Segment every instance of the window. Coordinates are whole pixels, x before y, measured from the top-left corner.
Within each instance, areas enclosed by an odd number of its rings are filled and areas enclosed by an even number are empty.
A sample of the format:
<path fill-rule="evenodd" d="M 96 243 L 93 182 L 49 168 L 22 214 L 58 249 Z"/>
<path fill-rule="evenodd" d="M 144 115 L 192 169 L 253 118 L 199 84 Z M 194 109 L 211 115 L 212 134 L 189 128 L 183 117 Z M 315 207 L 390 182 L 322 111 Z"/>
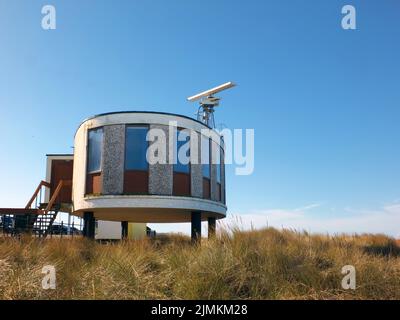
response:
<path fill-rule="evenodd" d="M 126 129 L 125 156 L 124 188 L 124 194 L 148 194 L 148 189 L 149 185 L 148 181 L 149 177 L 148 168 L 148 163 L 146 155 L 147 154 L 148 142 L 146 139 L 148 131 L 148 126 L 127 126 Z"/>
<path fill-rule="evenodd" d="M 102 175 L 101 171 L 102 167 L 102 160 L 103 138 L 103 128 L 96 128 L 88 131 L 88 145 L 87 166 L 86 189 L 86 194 L 101 194 L 102 190 Z"/>
<path fill-rule="evenodd" d="M 216 199 L 217 201 L 221 201 L 222 199 L 222 187 L 221 183 L 222 179 L 222 170 L 221 165 L 222 167 L 222 161 L 223 151 L 222 147 L 215 143 L 215 149 L 216 153 L 215 158 L 216 164 L 215 162 L 216 170 L 217 190 L 216 189 L 217 194 L 216 195 Z"/>
<path fill-rule="evenodd" d="M 210 150 L 211 146 L 211 142 L 210 138 L 203 136 L 201 136 L 201 162 L 202 166 L 203 184 L 203 198 L 208 199 L 212 198 L 211 197 L 211 160 L 210 162 L 211 156 L 211 152 Z"/>
<path fill-rule="evenodd" d="M 216 149 L 216 165 L 217 183 L 221 184 L 221 166 L 222 165 L 221 156 L 222 156 L 221 147 L 217 145 L 215 151 Z"/>
<path fill-rule="evenodd" d="M 201 139 L 201 157 L 202 169 L 203 177 L 206 178 L 210 179 L 211 170 L 210 161 L 210 148 L 211 144 L 210 143 L 210 139 L 205 137 L 206 136 L 202 136 Z"/>
<path fill-rule="evenodd" d="M 173 194 L 177 196 L 190 196 L 191 192 L 190 160 L 190 130 L 178 129 L 176 139 L 176 147 L 174 151 L 174 157 L 175 159 L 173 169 L 174 170 L 173 177 Z"/>
<path fill-rule="evenodd" d="M 99 129 L 95 129 L 89 130 L 88 137 L 88 173 L 97 172 L 101 170 L 102 155 L 103 135 L 103 128 L 97 128 Z"/>
<path fill-rule="evenodd" d="M 143 126 L 131 126 L 126 128 L 126 142 L 125 165 L 125 170 L 135 170 L 144 171 L 148 170 L 148 162 L 146 156 L 147 149 L 148 143 L 146 139 L 148 128 Z"/>
<path fill-rule="evenodd" d="M 226 203 L 225 184 L 225 177 L 223 173 L 223 171 L 226 169 L 224 168 L 225 162 L 225 151 L 224 149 L 225 145 L 224 138 L 225 137 L 221 136 L 220 141 L 220 166 L 219 164 L 220 171 L 219 178 L 221 182 L 220 187 L 220 195 L 219 200 L 224 203 Z M 222 187 L 222 180 L 224 183 L 224 187 Z"/>
<path fill-rule="evenodd" d="M 177 130 L 176 153 L 175 159 L 176 159 L 174 166 L 174 171 L 177 172 L 186 173 L 190 173 L 190 133 L 186 130 Z"/>

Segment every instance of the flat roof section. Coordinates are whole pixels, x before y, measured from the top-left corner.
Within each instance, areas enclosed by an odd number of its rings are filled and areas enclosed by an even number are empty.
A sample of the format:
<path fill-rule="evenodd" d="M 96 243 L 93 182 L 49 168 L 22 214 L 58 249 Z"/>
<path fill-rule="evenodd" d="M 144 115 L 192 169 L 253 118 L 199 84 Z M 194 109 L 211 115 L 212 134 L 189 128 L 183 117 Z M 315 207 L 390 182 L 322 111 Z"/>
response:
<path fill-rule="evenodd" d="M 215 130 L 211 127 L 210 127 L 204 123 L 194 118 L 188 116 L 172 113 L 165 112 L 149 111 L 114 111 L 116 112 L 111 112 L 98 114 L 87 118 L 82 121 L 79 125 L 76 131 L 74 136 L 75 136 L 77 131 L 78 131 L 82 124 L 89 120 L 91 120 L 99 117 L 104 116 L 119 114 L 133 114 L 138 113 L 138 114 L 142 113 L 147 114 L 151 114 L 166 115 L 183 118 L 186 119 L 196 122 L 204 126 L 205 128 Z"/>

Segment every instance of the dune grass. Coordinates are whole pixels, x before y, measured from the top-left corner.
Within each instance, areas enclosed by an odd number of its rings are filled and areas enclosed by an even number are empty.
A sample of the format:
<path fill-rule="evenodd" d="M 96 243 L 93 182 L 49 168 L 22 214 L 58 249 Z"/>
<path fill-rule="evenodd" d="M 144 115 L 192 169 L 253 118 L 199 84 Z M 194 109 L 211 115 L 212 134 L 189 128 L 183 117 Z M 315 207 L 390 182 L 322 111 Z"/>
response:
<path fill-rule="evenodd" d="M 223 233 L 216 239 L 210 241 L 203 239 L 201 246 L 191 246 L 189 237 L 173 236 L 160 240 L 126 241 L 115 243 L 101 244 L 81 239 L 54 239 L 40 240 L 29 238 L 20 239 L 0 238 L 0 299 L 400 299 L 400 250 L 394 239 L 382 235 L 326 236 L 286 230 L 280 231 L 270 228 L 263 230 L 246 232 L 238 230 Z M 357 290 L 344 290 L 341 285 L 342 277 L 341 270 L 344 265 L 353 265 L 356 269 Z M 55 265 L 58 284 L 56 290 L 43 290 L 41 283 L 44 276 L 41 272 L 44 265 Z"/>

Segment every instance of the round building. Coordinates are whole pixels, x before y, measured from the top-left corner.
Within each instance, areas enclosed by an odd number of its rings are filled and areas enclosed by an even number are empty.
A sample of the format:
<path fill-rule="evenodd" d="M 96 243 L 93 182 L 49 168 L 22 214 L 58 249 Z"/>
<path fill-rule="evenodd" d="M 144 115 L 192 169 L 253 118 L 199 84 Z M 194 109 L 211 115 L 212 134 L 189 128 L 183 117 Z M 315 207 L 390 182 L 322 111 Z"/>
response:
<path fill-rule="evenodd" d="M 192 222 L 192 236 L 195 240 L 201 236 L 201 221 L 209 221 L 209 235 L 215 233 L 215 221 L 226 216 L 224 149 L 223 139 L 217 132 L 201 122 L 185 116 L 167 113 L 153 112 L 115 112 L 95 116 L 84 121 L 77 130 L 74 143 L 73 184 L 72 188 L 73 214 L 83 217 L 85 222 L 85 234 L 91 238 L 94 228 L 94 221 L 98 219 L 112 221 L 150 223 L 169 223 Z"/>

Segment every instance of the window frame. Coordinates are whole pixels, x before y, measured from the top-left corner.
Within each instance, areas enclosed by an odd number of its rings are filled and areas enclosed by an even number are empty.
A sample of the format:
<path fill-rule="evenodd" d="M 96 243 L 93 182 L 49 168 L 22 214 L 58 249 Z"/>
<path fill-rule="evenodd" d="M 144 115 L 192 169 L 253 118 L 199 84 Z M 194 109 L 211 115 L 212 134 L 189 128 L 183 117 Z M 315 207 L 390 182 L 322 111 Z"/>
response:
<path fill-rule="evenodd" d="M 172 192 L 172 196 L 183 197 L 191 197 L 192 193 L 191 178 L 192 174 L 191 149 L 192 145 L 191 144 L 191 135 L 192 129 L 182 127 L 178 127 L 175 135 L 176 141 L 174 141 L 174 156 L 177 156 L 174 160 L 172 171 L 173 171 Z M 183 165 L 188 167 L 188 171 L 183 172 L 175 170 L 178 160 L 179 149 L 178 148 L 178 142 L 182 142 L 184 141 L 178 141 L 179 132 L 184 130 L 188 132 L 188 140 L 184 143 L 189 143 L 189 161 L 187 165 Z M 188 188 L 183 192 L 179 193 L 175 192 L 180 188 L 176 185 L 177 180 L 181 180 L 184 179 L 188 179 Z"/>
<path fill-rule="evenodd" d="M 174 157 L 176 154 L 176 159 L 174 159 L 173 168 L 173 173 L 177 173 L 186 174 L 190 176 L 191 174 L 191 140 L 190 129 L 184 128 L 179 127 L 178 129 L 177 127 L 177 131 L 175 136 L 176 140 L 174 144 Z M 189 160 L 188 164 L 181 164 L 182 166 L 186 166 L 188 167 L 188 171 L 180 171 L 176 170 L 176 168 L 178 164 L 178 157 L 179 151 L 178 146 L 178 142 L 185 142 L 183 141 L 179 141 L 178 138 L 179 132 L 184 130 L 187 131 L 189 131 L 188 138 L 188 140 L 184 143 L 188 143 L 189 141 Z M 175 150 L 176 148 L 176 152 L 175 154 Z"/>
<path fill-rule="evenodd" d="M 123 188 L 122 195 L 149 195 L 149 179 L 150 165 L 146 159 L 146 169 L 127 169 L 127 157 L 128 156 L 127 149 L 128 144 L 127 141 L 127 133 L 130 128 L 142 128 L 147 130 L 146 137 L 150 128 L 150 124 L 146 123 L 135 123 L 131 124 L 125 124 L 124 152 L 124 158 L 123 181 Z M 142 186 L 144 191 L 127 191 L 128 187 L 130 184 L 131 179 L 127 179 L 128 176 L 136 175 L 142 176 L 146 176 L 144 181 L 146 181 L 144 185 L 135 185 L 139 190 Z M 150 143 L 146 138 L 146 140 L 146 156 Z"/>
<path fill-rule="evenodd" d="M 222 146 L 217 143 L 215 143 L 217 152 L 216 158 L 218 162 L 216 164 L 216 182 L 219 184 L 223 183 L 222 182 Z M 219 158 L 218 156 L 219 154 Z"/>
<path fill-rule="evenodd" d="M 124 172 L 129 171 L 134 171 L 149 172 L 149 168 L 150 166 L 146 158 L 146 162 L 147 168 L 145 169 L 128 169 L 127 166 L 127 154 L 128 156 L 127 149 L 128 144 L 127 141 L 127 133 L 128 129 L 133 127 L 146 129 L 147 130 L 146 137 L 148 133 L 148 130 L 149 132 L 150 128 L 149 124 L 126 124 L 125 127 L 125 134 L 124 153 Z M 146 155 L 150 144 L 150 142 L 146 140 Z"/>
<path fill-rule="evenodd" d="M 87 162 L 86 167 L 86 173 L 87 175 L 91 174 L 91 175 L 99 173 L 101 173 L 103 169 L 103 165 L 104 143 L 104 126 L 88 129 L 87 134 L 87 143 L 86 150 L 87 154 L 86 159 Z M 89 154 L 90 146 L 90 132 L 97 131 L 98 131 L 101 130 L 102 135 L 101 139 L 100 152 L 100 162 L 99 169 L 89 171 L 89 167 L 90 162 L 89 160 L 90 152 Z"/>
<path fill-rule="evenodd" d="M 223 144 L 222 146 L 222 143 L 220 147 L 221 157 L 220 163 L 221 169 L 221 197 L 220 202 L 223 202 L 221 203 L 226 204 L 226 184 L 225 177 L 226 179 L 225 164 L 225 145 Z M 221 137 L 221 142 L 224 143 L 223 137 Z"/>
<path fill-rule="evenodd" d="M 212 159 L 212 139 L 203 135 L 201 137 L 201 146 L 200 150 L 201 156 L 201 164 L 202 178 L 211 180 L 211 176 L 212 170 L 211 171 Z M 204 138 L 208 140 L 208 164 L 203 164 L 203 140 Z M 207 165 L 208 167 L 208 176 L 205 176 L 204 173 L 204 166 Z"/>

